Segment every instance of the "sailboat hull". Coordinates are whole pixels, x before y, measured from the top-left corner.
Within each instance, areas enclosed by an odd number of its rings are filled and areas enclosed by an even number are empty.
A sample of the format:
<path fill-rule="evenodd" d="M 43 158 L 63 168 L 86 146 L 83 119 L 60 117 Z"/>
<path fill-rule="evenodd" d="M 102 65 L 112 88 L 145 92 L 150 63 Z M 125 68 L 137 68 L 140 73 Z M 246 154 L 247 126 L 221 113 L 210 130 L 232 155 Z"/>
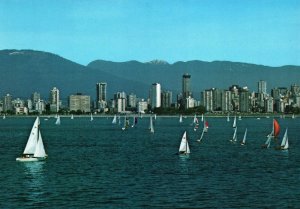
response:
<path fill-rule="evenodd" d="M 25 157 L 27 158 L 23 157 L 18 157 L 20 158 L 16 158 L 16 161 L 21 162 L 31 162 L 42 161 L 46 160 L 46 157 L 38 157 L 40 158 L 34 157 Z"/>

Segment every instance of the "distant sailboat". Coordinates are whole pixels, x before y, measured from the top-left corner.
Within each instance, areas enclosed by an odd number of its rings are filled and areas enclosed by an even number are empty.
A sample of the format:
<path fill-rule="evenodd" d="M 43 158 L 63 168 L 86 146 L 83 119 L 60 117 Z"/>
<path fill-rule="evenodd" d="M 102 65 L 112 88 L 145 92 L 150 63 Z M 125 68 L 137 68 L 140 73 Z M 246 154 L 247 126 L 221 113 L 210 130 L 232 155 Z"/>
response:
<path fill-rule="evenodd" d="M 247 128 L 246 128 L 243 139 L 241 143 L 241 145 L 245 145 L 247 134 Z"/>
<path fill-rule="evenodd" d="M 60 125 L 61 123 L 60 116 L 58 115 L 56 120 L 55 125 Z"/>
<path fill-rule="evenodd" d="M 115 114 L 112 121 L 112 124 L 116 124 L 117 122 L 117 118 Z"/>
<path fill-rule="evenodd" d="M 124 120 L 124 127 L 123 125 L 122 130 L 124 130 L 128 129 L 129 125 L 129 121 L 127 117 L 125 115 Z"/>
<path fill-rule="evenodd" d="M 190 154 L 190 150 L 187 138 L 187 134 L 186 131 L 185 131 L 182 137 L 179 149 L 179 154 L 181 155 L 185 155 Z"/>
<path fill-rule="evenodd" d="M 237 127 L 235 127 L 234 130 L 233 136 L 231 140 L 229 141 L 233 142 L 236 142 L 237 140 Z"/>
<path fill-rule="evenodd" d="M 72 113 L 71 118 L 72 119 L 74 119 L 74 115 Z"/>
<path fill-rule="evenodd" d="M 286 129 L 285 133 L 282 140 L 281 145 L 276 149 L 283 150 L 287 150 L 289 147 L 288 137 L 287 133 L 288 129 Z"/>
<path fill-rule="evenodd" d="M 194 125 L 196 122 L 198 122 L 198 120 L 196 115 L 195 113 L 193 120 Z"/>
<path fill-rule="evenodd" d="M 90 117 L 90 121 L 93 121 L 93 116 L 91 112 Z"/>
<path fill-rule="evenodd" d="M 208 132 L 208 122 L 207 121 L 204 121 L 203 125 L 204 124 L 202 132 L 200 138 L 196 141 L 201 142 L 202 138 L 203 140 L 204 133 Z"/>
<path fill-rule="evenodd" d="M 182 123 L 183 121 L 182 115 L 180 115 L 179 119 L 179 123 Z"/>
<path fill-rule="evenodd" d="M 157 119 L 157 115 L 155 113 L 154 117 L 155 121 Z"/>
<path fill-rule="evenodd" d="M 202 123 L 204 120 L 204 115 L 202 114 L 201 119 Z"/>
<path fill-rule="evenodd" d="M 233 124 L 233 128 L 237 127 L 236 126 L 236 115 L 234 118 Z"/>
<path fill-rule="evenodd" d="M 138 121 L 138 118 L 134 116 L 133 119 L 132 127 L 135 127 Z"/>
<path fill-rule="evenodd" d="M 230 121 L 229 114 L 228 112 L 227 118 L 227 122 L 229 122 Z"/>
<path fill-rule="evenodd" d="M 154 133 L 154 127 L 153 123 L 152 116 L 150 116 L 150 123 L 149 128 L 151 133 Z"/>
<path fill-rule="evenodd" d="M 242 117 L 240 116 L 239 115 L 238 120 L 242 120 Z"/>
<path fill-rule="evenodd" d="M 280 128 L 279 124 L 276 119 L 273 119 L 273 126 L 272 131 L 271 133 L 267 135 L 267 139 L 265 143 L 260 147 L 264 148 L 268 148 L 270 147 L 271 139 L 273 138 L 277 138 L 280 132 Z"/>
<path fill-rule="evenodd" d="M 295 114 L 293 114 L 292 117 L 292 119 L 295 119 Z"/>
<path fill-rule="evenodd" d="M 197 118 L 196 117 L 194 124 L 195 124 L 194 129 L 194 131 L 197 131 L 199 127 L 199 123 Z"/>
<path fill-rule="evenodd" d="M 5 113 L 3 116 L 3 119 L 6 119 Z"/>
<path fill-rule="evenodd" d="M 22 157 L 16 158 L 16 161 L 24 162 L 37 161 L 45 160 L 47 157 L 47 155 L 45 151 L 41 134 L 40 129 L 40 121 L 39 117 L 37 117 L 34 123 L 30 134 L 25 148 L 23 152 L 23 153 Z"/>

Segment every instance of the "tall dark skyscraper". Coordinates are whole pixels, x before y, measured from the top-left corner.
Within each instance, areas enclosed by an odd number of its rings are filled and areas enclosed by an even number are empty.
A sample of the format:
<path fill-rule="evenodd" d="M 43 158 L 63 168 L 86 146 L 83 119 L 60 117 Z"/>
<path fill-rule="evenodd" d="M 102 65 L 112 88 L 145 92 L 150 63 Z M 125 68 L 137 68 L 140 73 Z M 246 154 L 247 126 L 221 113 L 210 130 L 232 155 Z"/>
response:
<path fill-rule="evenodd" d="M 186 74 L 183 75 L 182 80 L 182 93 L 183 99 L 185 99 L 189 97 L 190 96 L 192 96 L 191 87 L 190 81 L 191 77 L 191 75 L 190 75 L 186 73 Z"/>
<path fill-rule="evenodd" d="M 97 107 L 100 108 L 104 108 L 106 104 L 107 100 L 106 95 L 107 83 L 101 82 L 102 83 L 97 83 L 96 86 L 96 91 Z"/>

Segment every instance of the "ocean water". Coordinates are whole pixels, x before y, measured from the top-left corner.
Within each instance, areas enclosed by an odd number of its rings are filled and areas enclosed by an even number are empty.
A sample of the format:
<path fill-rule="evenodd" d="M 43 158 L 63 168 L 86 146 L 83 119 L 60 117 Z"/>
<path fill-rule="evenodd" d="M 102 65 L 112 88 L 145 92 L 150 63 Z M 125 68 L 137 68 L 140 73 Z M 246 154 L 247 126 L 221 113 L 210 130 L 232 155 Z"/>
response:
<path fill-rule="evenodd" d="M 286 151 L 278 151 L 273 148 L 265 149 L 259 148 L 265 141 L 272 128 L 272 118 L 267 119 L 245 118 L 237 122 L 238 130 L 238 140 L 242 139 L 245 129 L 248 128 L 248 135 L 246 145 L 242 146 L 238 143 L 233 144 L 229 141 L 233 136 L 232 121 L 227 122 L 225 118 L 207 118 L 210 126 L 201 143 L 196 141 L 201 135 L 201 127 L 196 133 L 191 125 L 192 118 L 185 118 L 183 123 L 179 125 L 178 118 L 157 117 L 154 135 L 149 132 L 149 118 L 140 118 L 137 127 L 122 131 L 122 125 L 111 125 L 112 118 L 97 117 L 91 122 L 88 117 L 76 118 L 72 120 L 68 118 L 61 118 L 61 126 L 56 126 L 54 117 L 47 120 L 41 119 L 41 131 L 47 153 L 50 157 L 44 162 L 21 163 L 14 160 L 22 154 L 35 118 L 29 117 L 20 118 L 14 117 L 8 117 L 4 120 L 0 119 L 0 169 L 1 188 L 0 199 L 0 208 L 300 208 L 300 118 L 293 119 L 287 118 L 278 120 L 281 127 L 280 141 L 284 133 L 285 128 L 288 128 L 290 149 Z M 182 135 L 186 129 L 191 151 L 189 157 L 176 156 Z"/>

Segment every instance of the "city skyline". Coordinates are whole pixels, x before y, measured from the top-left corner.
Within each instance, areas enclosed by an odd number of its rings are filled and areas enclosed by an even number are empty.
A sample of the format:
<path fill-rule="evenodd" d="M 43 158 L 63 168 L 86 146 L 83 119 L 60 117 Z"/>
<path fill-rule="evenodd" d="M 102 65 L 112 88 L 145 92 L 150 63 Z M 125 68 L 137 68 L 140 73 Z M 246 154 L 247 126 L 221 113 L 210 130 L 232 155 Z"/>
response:
<path fill-rule="evenodd" d="M 25 1 L 11 1 L 5 0 L 0 2 L 0 14 L 1 28 L 0 43 L 2 49 L 29 49 L 47 51 L 61 55 L 80 64 L 87 65 L 91 60 L 101 59 L 115 61 L 137 60 L 142 62 L 146 62 L 155 59 L 161 59 L 171 63 L 177 61 L 200 60 L 206 61 L 223 60 L 261 64 L 271 66 L 294 65 L 300 65 L 300 39 L 299 33 L 300 3 L 296 0 L 281 1 L 277 0 L 271 2 L 267 0 L 241 1 L 223 1 L 219 0 L 213 1 L 171 1 L 167 0 L 159 2 L 147 1 L 70 1 L 39 1 L 35 0 Z"/>

